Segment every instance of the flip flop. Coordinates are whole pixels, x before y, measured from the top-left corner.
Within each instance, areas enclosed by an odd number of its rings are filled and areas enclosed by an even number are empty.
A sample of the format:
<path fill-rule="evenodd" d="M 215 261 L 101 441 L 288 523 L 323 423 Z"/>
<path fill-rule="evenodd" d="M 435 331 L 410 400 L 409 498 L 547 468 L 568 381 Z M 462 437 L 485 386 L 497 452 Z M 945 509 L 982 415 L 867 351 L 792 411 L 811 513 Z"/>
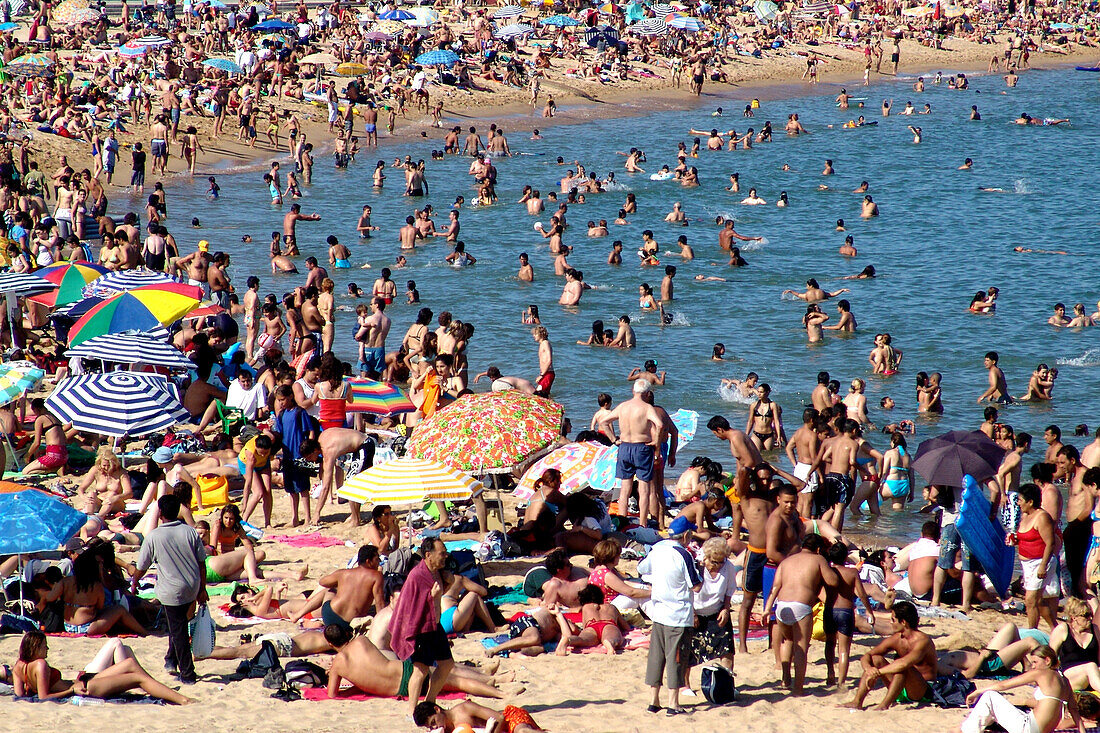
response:
<path fill-rule="evenodd" d="M 683 714 L 687 712 L 685 708 L 680 707 L 676 708 L 670 708 L 666 709 L 666 717 L 671 717 Z"/>
<path fill-rule="evenodd" d="M 647 712 L 652 713 L 658 713 L 662 709 L 660 706 L 650 704 L 646 709 Z"/>

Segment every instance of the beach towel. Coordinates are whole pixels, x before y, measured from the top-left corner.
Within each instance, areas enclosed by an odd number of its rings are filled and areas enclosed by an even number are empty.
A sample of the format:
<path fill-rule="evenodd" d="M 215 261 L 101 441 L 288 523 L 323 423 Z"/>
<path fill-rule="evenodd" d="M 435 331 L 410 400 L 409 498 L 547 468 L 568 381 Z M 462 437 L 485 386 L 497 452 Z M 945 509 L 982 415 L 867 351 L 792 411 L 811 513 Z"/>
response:
<path fill-rule="evenodd" d="M 215 609 L 220 621 L 230 624 L 256 625 L 277 619 L 268 619 L 255 617 L 241 618 L 229 614 L 230 604 L 224 604 Z"/>
<path fill-rule="evenodd" d="M 488 600 L 498 606 L 505 604 L 519 603 L 526 604 L 529 598 L 523 589 L 523 584 L 521 583 L 510 587 L 492 586 L 489 589 L 489 593 Z"/>
<path fill-rule="evenodd" d="M 650 634 L 648 630 L 638 629 L 633 629 L 625 636 L 627 644 L 623 651 L 631 651 L 650 648 Z M 485 649 L 490 650 L 509 640 L 510 636 L 507 632 L 483 639 L 481 643 Z M 597 646 L 581 649 L 571 649 L 571 652 L 580 653 L 603 653 L 603 646 Z M 548 653 L 555 652 L 558 642 L 547 642 L 544 646 L 544 650 Z M 566 614 L 566 617 L 578 624 L 580 613 Z M 510 652 L 504 652 L 500 656 L 508 656 Z"/>
<path fill-rule="evenodd" d="M 475 550 L 480 546 L 480 542 L 473 540 L 458 540 L 454 541 L 449 541 L 445 542 L 446 547 L 449 552 L 460 550 Z"/>
<path fill-rule="evenodd" d="M 336 698 L 328 698 L 327 688 L 305 688 L 300 691 L 304 700 L 314 701 L 345 700 L 363 701 L 373 699 L 385 699 L 400 700 L 404 698 L 395 697 L 381 697 L 369 694 L 353 687 L 342 687 Z M 459 692 L 444 692 L 438 695 L 437 700 L 462 700 L 466 698 L 466 694 Z"/>
<path fill-rule="evenodd" d="M 298 535 L 270 535 L 268 538 L 293 547 L 304 548 L 308 547 L 315 548 L 324 548 L 345 545 L 344 541 L 335 538 L 322 535 L 318 532 Z"/>

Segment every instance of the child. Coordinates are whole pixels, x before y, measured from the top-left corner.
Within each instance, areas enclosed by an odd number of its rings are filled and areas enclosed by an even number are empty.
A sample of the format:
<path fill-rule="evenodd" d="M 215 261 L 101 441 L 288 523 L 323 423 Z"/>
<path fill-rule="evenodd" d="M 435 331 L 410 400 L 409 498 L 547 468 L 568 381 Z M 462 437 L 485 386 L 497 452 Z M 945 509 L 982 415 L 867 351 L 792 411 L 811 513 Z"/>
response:
<path fill-rule="evenodd" d="M 237 466 L 244 480 L 244 488 L 241 501 L 244 508 L 242 519 L 247 521 L 258 505 L 262 503 L 265 529 L 270 527 L 273 500 L 272 493 L 272 477 L 270 461 L 273 445 L 272 439 L 267 434 L 261 434 L 248 441 L 238 455 Z"/>
<path fill-rule="evenodd" d="M 530 304 L 523 314 L 523 324 L 528 325 L 537 325 L 541 324 L 541 319 L 540 321 L 538 306 L 534 304 Z"/>
<path fill-rule="evenodd" d="M 442 128 L 442 114 L 444 106 L 442 100 L 436 102 L 431 114 L 433 122 L 431 123 L 437 128 Z"/>
<path fill-rule="evenodd" d="M 282 205 L 283 201 L 281 192 L 278 187 L 273 178 L 270 174 L 264 174 L 263 181 L 268 185 L 271 198 L 272 205 Z"/>
<path fill-rule="evenodd" d="M 387 132 L 392 135 L 394 131 L 397 115 L 397 110 L 393 105 L 386 108 L 388 110 L 387 125 Z"/>
<path fill-rule="evenodd" d="M 594 415 L 590 424 L 590 429 L 600 432 L 609 437 L 611 441 L 617 440 L 614 429 L 609 422 L 606 426 L 600 426 L 600 421 L 607 417 L 611 412 L 612 399 L 610 395 L 606 393 L 599 393 L 597 397 L 598 409 Z"/>
<path fill-rule="evenodd" d="M 295 172 L 291 171 L 287 173 L 287 180 L 288 184 L 284 195 L 297 199 L 302 198 L 302 194 L 299 185 Z"/>
<path fill-rule="evenodd" d="M 280 385 L 276 390 L 275 396 L 276 416 L 271 430 L 281 436 L 282 458 L 281 464 L 285 491 L 289 494 L 292 505 L 292 528 L 300 525 L 299 504 L 304 497 L 306 525 L 312 523 L 309 493 L 310 485 L 310 472 L 300 466 L 301 461 L 315 462 L 321 448 L 317 442 L 318 428 L 312 417 L 296 403 L 292 387 L 288 385 Z"/>
<path fill-rule="evenodd" d="M 420 304 L 420 296 L 418 290 L 417 290 L 415 281 L 409 280 L 407 283 L 407 304 Z"/>
<path fill-rule="evenodd" d="M 132 152 L 132 168 L 131 185 L 135 193 L 143 193 L 145 180 L 145 171 L 147 155 L 142 149 L 142 143 L 139 142 L 134 144 Z"/>
<path fill-rule="evenodd" d="M 360 304 L 356 306 L 357 321 L 357 325 L 354 338 L 358 345 L 358 357 L 360 376 L 367 376 L 367 366 L 365 360 L 365 350 L 370 327 L 367 321 L 370 315 L 370 311 L 366 304 Z"/>
<path fill-rule="evenodd" d="M 220 186 L 218 185 L 214 176 L 210 176 L 208 179 L 209 185 L 207 196 L 212 200 L 218 200 L 220 193 Z"/>

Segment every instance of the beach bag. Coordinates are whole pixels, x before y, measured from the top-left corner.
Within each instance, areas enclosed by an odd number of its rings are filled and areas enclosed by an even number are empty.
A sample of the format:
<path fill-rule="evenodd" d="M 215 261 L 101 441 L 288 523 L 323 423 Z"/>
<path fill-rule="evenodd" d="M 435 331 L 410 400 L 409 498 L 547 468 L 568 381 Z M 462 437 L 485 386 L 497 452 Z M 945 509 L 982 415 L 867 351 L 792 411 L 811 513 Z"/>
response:
<path fill-rule="evenodd" d="M 223 506 L 229 503 L 228 482 L 227 477 L 211 474 L 200 474 L 194 478 L 199 487 L 204 508 L 211 509 Z M 193 510 L 198 508 L 198 497 L 193 494 L 191 505 Z"/>
<path fill-rule="evenodd" d="M 299 660 L 289 661 L 284 668 L 286 681 L 288 685 L 297 689 L 321 687 L 328 686 L 328 673 L 321 667 L 307 660 Z"/>
<path fill-rule="evenodd" d="M 195 616 L 191 623 L 192 651 L 193 656 L 200 659 L 209 657 L 215 646 L 216 627 L 206 604 L 198 605 Z"/>
<path fill-rule="evenodd" d="M 932 702 L 940 708 L 967 708 L 967 695 L 976 690 L 976 685 L 970 680 L 966 679 L 960 671 L 956 671 L 948 676 L 939 676 L 929 683 Z"/>
<path fill-rule="evenodd" d="M 500 530 L 493 530 L 486 535 L 484 541 L 475 549 L 475 553 L 479 561 L 484 562 L 495 560 L 501 560 L 505 559 L 504 544 L 506 537 Z"/>
<path fill-rule="evenodd" d="M 700 682 L 704 697 L 712 704 L 721 705 L 729 704 L 737 699 L 737 695 L 732 673 L 724 666 L 717 664 L 709 664 L 702 667 Z"/>
<path fill-rule="evenodd" d="M 456 550 L 450 553 L 450 560 L 453 564 L 453 572 L 458 575 L 461 575 L 483 586 L 487 586 L 487 581 L 483 570 L 481 566 L 478 562 L 474 550 Z"/>
<path fill-rule="evenodd" d="M 270 670 L 280 666 L 279 660 L 275 646 L 271 641 L 266 640 L 261 643 L 261 650 L 250 660 L 242 660 L 236 671 L 236 675 L 248 678 L 264 678 Z"/>

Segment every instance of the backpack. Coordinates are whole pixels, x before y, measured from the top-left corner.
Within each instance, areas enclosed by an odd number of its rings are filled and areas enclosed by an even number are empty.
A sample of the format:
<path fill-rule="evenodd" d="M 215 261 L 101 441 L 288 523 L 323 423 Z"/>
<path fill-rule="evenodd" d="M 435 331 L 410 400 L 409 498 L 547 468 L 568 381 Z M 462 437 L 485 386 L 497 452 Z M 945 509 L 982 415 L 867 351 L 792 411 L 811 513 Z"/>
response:
<path fill-rule="evenodd" d="M 701 669 L 701 690 L 708 701 L 717 705 L 725 705 L 735 701 L 738 697 L 732 673 L 725 667 L 718 664 L 708 664 Z"/>
<path fill-rule="evenodd" d="M 487 586 L 486 578 L 483 570 L 481 566 L 478 562 L 474 550 L 454 550 L 450 555 L 451 569 L 455 574 L 462 575 L 475 582 L 483 586 Z"/>
<path fill-rule="evenodd" d="M 280 668 L 280 664 L 276 649 L 273 643 L 266 640 L 262 642 L 260 651 L 250 660 L 242 660 L 238 666 L 236 674 L 246 678 L 264 678 L 271 669 Z"/>
<path fill-rule="evenodd" d="M 298 690 L 308 687 L 325 687 L 328 683 L 328 674 L 322 667 L 306 660 L 292 660 L 284 667 L 286 683 Z"/>
<path fill-rule="evenodd" d="M 928 683 L 932 702 L 940 708 L 963 708 L 967 707 L 966 697 L 977 688 L 971 680 L 966 679 L 960 671 L 956 671 L 948 676 L 940 676 Z"/>

